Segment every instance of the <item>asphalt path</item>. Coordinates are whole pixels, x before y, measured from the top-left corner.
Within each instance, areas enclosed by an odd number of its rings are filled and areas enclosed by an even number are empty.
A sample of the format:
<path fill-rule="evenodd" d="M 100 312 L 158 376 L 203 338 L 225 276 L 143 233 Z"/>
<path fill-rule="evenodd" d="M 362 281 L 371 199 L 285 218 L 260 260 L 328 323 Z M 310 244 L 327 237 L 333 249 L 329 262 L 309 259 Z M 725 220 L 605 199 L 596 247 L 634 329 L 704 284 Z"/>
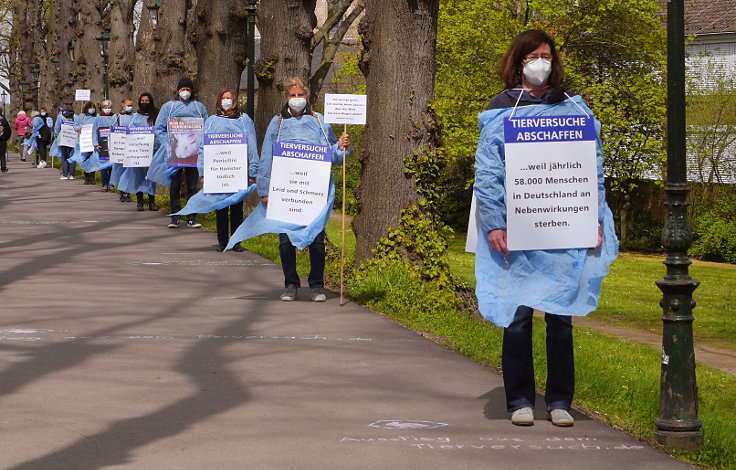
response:
<path fill-rule="evenodd" d="M 34 169 L 11 153 L 8 172 L 0 176 L 0 468 L 16 470 L 169 469 L 590 469 L 680 469 L 688 466 L 576 411 L 573 428 L 556 428 L 547 419 L 539 396 L 534 427 L 513 427 L 507 416 L 500 374 L 432 342 L 371 311 L 351 303 L 340 307 L 336 294 L 329 294 L 327 303 L 311 303 L 304 288 L 297 302 L 278 301 L 284 280 L 279 266 L 252 253 L 215 252 L 215 234 L 186 227 L 168 229 L 164 212 L 136 212 L 134 203 L 119 203 L 117 196 L 78 180 L 59 180 L 58 169 Z"/>

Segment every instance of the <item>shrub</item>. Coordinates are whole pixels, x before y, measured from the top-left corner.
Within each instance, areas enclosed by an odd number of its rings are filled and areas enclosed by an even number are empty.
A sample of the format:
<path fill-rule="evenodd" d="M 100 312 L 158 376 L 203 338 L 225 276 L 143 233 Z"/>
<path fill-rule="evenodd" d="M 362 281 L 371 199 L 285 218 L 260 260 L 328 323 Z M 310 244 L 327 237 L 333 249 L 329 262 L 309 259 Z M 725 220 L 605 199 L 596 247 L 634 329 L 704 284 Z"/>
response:
<path fill-rule="evenodd" d="M 713 212 L 708 212 L 698 218 L 696 226 L 695 240 L 689 254 L 694 257 L 704 260 L 731 263 L 736 263 L 736 221 L 726 221 Z"/>

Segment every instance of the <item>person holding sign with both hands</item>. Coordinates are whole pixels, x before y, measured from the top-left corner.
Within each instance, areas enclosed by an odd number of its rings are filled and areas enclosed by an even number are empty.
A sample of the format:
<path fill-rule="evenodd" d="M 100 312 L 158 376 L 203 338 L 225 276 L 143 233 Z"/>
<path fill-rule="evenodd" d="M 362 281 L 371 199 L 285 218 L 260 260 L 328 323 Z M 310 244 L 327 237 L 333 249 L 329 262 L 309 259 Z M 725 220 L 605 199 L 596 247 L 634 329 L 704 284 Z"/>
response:
<path fill-rule="evenodd" d="M 579 96 L 570 96 L 562 87 L 564 71 L 552 38 L 542 31 L 528 30 L 515 37 L 500 66 L 500 75 L 507 88 L 491 100 L 488 110 L 479 115 L 481 133 L 476 155 L 474 192 L 478 202 L 479 228 L 476 262 L 477 293 L 480 309 L 485 318 L 504 328 L 502 364 L 507 406 L 513 424 L 523 426 L 534 425 L 535 386 L 532 350 L 532 318 L 534 309 L 545 312 L 548 374 L 545 395 L 548 418 L 555 426 L 572 426 L 574 421 L 570 413 L 574 390 L 574 372 L 572 316 L 583 316 L 596 308 L 602 280 L 619 251 L 612 216 L 605 199 L 600 125 Z M 585 234 L 585 241 L 568 242 L 581 232 Z M 520 166 L 521 158 L 528 158 L 536 163 Z M 586 168 L 589 176 L 580 176 L 578 168 Z M 511 176 L 515 168 L 522 168 L 519 177 Z M 520 220 L 530 225 L 519 232 Z M 521 242 L 531 238 L 527 249 Z"/>
<path fill-rule="evenodd" d="M 324 283 L 325 251 L 324 230 L 331 213 L 335 197 L 335 190 L 331 175 L 331 165 L 342 164 L 349 151 L 350 139 L 347 133 L 343 133 L 339 140 L 335 138 L 332 128 L 324 122 L 323 116 L 311 110 L 308 103 L 309 89 L 302 78 L 289 78 L 284 84 L 285 97 L 288 101 L 283 107 L 280 113 L 271 120 L 265 134 L 257 180 L 257 190 L 262 201 L 232 236 L 227 248 L 242 240 L 264 233 L 279 233 L 279 249 L 285 281 L 285 288 L 280 297 L 283 302 L 296 300 L 300 281 L 296 268 L 296 249 L 309 248 L 311 268 L 308 279 L 311 301 L 325 302 Z M 275 214 L 273 210 L 279 206 L 282 212 Z M 309 211 L 315 215 L 303 217 Z M 315 170 L 304 171 L 309 166 Z"/>

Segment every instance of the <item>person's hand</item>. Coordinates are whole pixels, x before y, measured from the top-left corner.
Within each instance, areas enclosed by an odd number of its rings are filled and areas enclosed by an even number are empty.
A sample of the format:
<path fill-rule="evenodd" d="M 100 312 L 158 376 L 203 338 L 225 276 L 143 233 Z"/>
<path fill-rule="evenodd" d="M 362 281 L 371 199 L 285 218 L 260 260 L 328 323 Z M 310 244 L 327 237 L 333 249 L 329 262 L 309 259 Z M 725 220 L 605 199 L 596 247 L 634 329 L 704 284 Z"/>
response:
<path fill-rule="evenodd" d="M 261 202 L 264 204 L 268 204 L 268 196 L 263 196 L 265 197 L 261 197 Z"/>
<path fill-rule="evenodd" d="M 350 146 L 350 139 L 348 134 L 347 133 L 343 133 L 339 139 L 338 142 L 338 146 L 339 150 L 343 150 L 348 147 Z"/>
<path fill-rule="evenodd" d="M 248 178 L 248 184 L 249 186 L 255 184 L 256 180 L 257 179 L 253 177 L 249 177 L 251 178 Z"/>
<path fill-rule="evenodd" d="M 509 254 L 510 252 L 507 245 L 507 235 L 505 230 L 501 229 L 497 229 L 489 232 L 488 237 L 489 245 L 493 250 L 505 255 Z"/>
<path fill-rule="evenodd" d="M 598 227 L 598 234 L 597 241 L 596 245 L 592 248 L 594 250 L 600 248 L 602 244 L 603 238 L 603 234 L 602 229 L 599 225 Z"/>
<path fill-rule="evenodd" d="M 200 184 L 203 185 L 204 183 L 204 177 L 200 177 Z"/>

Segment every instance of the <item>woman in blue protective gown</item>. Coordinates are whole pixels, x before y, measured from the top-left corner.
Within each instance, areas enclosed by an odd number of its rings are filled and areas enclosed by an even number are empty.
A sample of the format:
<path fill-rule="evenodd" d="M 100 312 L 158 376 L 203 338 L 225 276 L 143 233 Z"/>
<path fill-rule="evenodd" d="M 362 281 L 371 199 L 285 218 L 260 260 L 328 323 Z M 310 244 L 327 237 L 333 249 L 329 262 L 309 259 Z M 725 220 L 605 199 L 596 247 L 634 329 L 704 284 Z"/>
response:
<path fill-rule="evenodd" d="M 159 207 L 155 203 L 156 183 L 145 178 L 146 177 L 149 167 L 125 167 L 122 172 L 118 182 L 118 189 L 123 193 L 130 194 L 135 193 L 137 202 L 137 211 L 144 211 L 144 194 L 148 194 L 148 207 L 150 211 L 158 211 Z M 126 125 L 129 127 L 145 127 L 154 125 L 159 111 L 155 106 L 153 98 L 150 93 L 144 93 L 139 96 L 137 113 L 133 114 Z M 154 142 L 154 154 L 158 148 Z"/>
<path fill-rule="evenodd" d="M 167 161 L 169 129 L 168 130 L 169 121 L 175 118 L 199 118 L 203 124 L 208 116 L 205 106 L 194 98 L 193 91 L 194 86 L 192 80 L 187 77 L 183 77 L 178 80 L 175 97 L 163 105 L 158 115 L 155 125 L 155 135 L 157 149 L 146 177 L 156 183 L 169 187 L 170 202 L 172 214 L 181 210 L 181 199 L 180 195 L 182 182 L 186 184 L 187 199 L 196 194 L 199 180 L 197 167 L 168 166 Z M 181 148 L 175 150 L 189 155 L 191 153 L 196 157 L 198 149 L 193 138 L 187 141 L 177 141 Z M 188 216 L 187 226 L 193 228 L 200 228 L 201 224 L 196 219 L 196 213 Z M 174 229 L 179 226 L 179 216 L 172 216 L 168 227 Z"/>
<path fill-rule="evenodd" d="M 248 115 L 241 112 L 237 107 L 237 95 L 233 90 L 228 88 L 220 92 L 217 99 L 216 106 L 217 111 L 215 115 L 209 116 L 204 125 L 204 134 L 245 133 L 247 137 L 248 161 L 248 187 L 255 182 L 259 164 L 258 150 L 254 124 Z M 243 202 L 241 200 L 216 211 L 216 220 L 218 251 L 225 251 L 229 238 L 243 222 Z M 204 177 L 204 141 L 200 148 L 198 158 L 199 177 Z M 244 251 L 238 242 L 231 248 L 235 251 Z"/>
<path fill-rule="evenodd" d="M 65 120 L 74 122 L 77 118 L 73 110 L 73 102 L 65 102 L 61 114 L 57 119 L 54 130 L 57 137 L 54 144 L 58 150 L 59 157 L 61 162 L 62 175 L 60 179 L 70 180 L 75 179 L 74 174 L 75 174 L 76 164 L 70 160 L 74 152 L 74 147 L 64 146 L 59 145 L 59 137 L 61 133 L 61 126 Z"/>
<path fill-rule="evenodd" d="M 500 74 L 507 88 L 491 100 L 488 110 L 479 115 L 481 135 L 477 151 L 474 190 L 478 203 L 480 229 L 476 258 L 477 295 L 481 312 L 486 318 L 504 328 L 502 363 L 507 410 L 514 425 L 527 426 L 534 424 L 535 387 L 532 348 L 532 318 L 534 308 L 546 313 L 547 380 L 545 394 L 547 417 L 555 426 L 571 426 L 575 423 L 570 413 L 574 391 L 574 370 L 572 315 L 585 315 L 596 308 L 601 282 L 618 251 L 611 213 L 606 203 L 603 185 L 602 152 L 600 137 L 600 124 L 596 122 L 598 181 L 598 240 L 594 247 L 580 249 L 509 251 L 506 233 L 504 118 L 511 116 L 593 115 L 578 96 L 570 96 L 562 87 L 564 71 L 553 41 L 545 32 L 529 29 L 515 38 L 501 63 Z"/>
<path fill-rule="evenodd" d="M 291 78 L 284 83 L 285 96 L 288 101 L 279 114 L 272 119 L 267 129 L 262 149 L 257 182 L 257 189 L 263 203 L 267 205 L 269 192 L 273 155 L 273 146 L 276 141 L 293 142 L 333 146 L 333 164 L 343 164 L 350 142 L 349 136 L 345 133 L 337 140 L 330 126 L 325 123 L 322 115 L 311 110 L 308 104 L 309 90 L 305 82 L 299 78 Z M 279 249 L 285 280 L 285 289 L 279 298 L 284 301 L 296 300 L 300 281 L 296 268 L 296 248 L 302 248 L 309 246 L 311 268 L 308 280 L 310 288 L 310 297 L 312 301 L 321 302 L 327 300 L 324 291 L 324 273 L 325 261 L 324 228 L 331 212 L 334 201 L 334 182 L 330 178 L 330 194 L 327 205 L 320 216 L 309 226 L 278 231 L 280 240 Z M 244 224 L 259 214 L 255 210 Z M 262 225 L 264 229 L 270 225 L 265 220 Z M 273 228 L 267 231 L 278 230 L 277 224 L 273 224 Z M 234 236 L 231 240 L 230 245 L 239 238 Z"/>
<path fill-rule="evenodd" d="M 90 101 L 85 104 L 85 105 L 81 114 L 76 117 L 74 125 L 75 130 L 81 135 L 82 130 L 82 126 L 89 125 L 93 125 L 96 117 L 97 117 L 97 108 L 94 102 Z M 79 163 L 80 168 L 84 168 L 82 164 L 92 156 L 93 152 L 82 152 L 80 148 L 79 139 L 78 140 L 76 146 L 75 152 L 70 161 L 74 163 Z M 84 170 L 85 174 L 84 185 L 95 185 L 95 171 Z"/>
<path fill-rule="evenodd" d="M 117 122 L 117 116 L 113 114 L 112 103 L 109 99 L 101 101 L 101 114 L 96 117 L 93 122 L 92 133 L 92 138 L 94 149 L 91 155 L 80 164 L 80 168 L 87 173 L 94 174 L 95 171 L 100 171 L 102 187 L 102 192 L 110 192 L 115 189 L 110 182 L 112 167 L 107 146 L 108 142 L 110 128 Z"/>
<path fill-rule="evenodd" d="M 132 99 L 128 97 L 124 97 L 121 101 L 120 106 L 120 110 L 116 117 L 114 125 L 122 127 L 128 127 L 132 121 L 133 115 L 133 103 Z M 121 163 L 112 162 L 112 166 L 110 180 L 110 185 L 115 186 L 119 185 L 120 178 L 124 170 L 123 164 Z M 120 190 L 120 202 L 131 202 L 130 194 L 129 192 Z"/>

